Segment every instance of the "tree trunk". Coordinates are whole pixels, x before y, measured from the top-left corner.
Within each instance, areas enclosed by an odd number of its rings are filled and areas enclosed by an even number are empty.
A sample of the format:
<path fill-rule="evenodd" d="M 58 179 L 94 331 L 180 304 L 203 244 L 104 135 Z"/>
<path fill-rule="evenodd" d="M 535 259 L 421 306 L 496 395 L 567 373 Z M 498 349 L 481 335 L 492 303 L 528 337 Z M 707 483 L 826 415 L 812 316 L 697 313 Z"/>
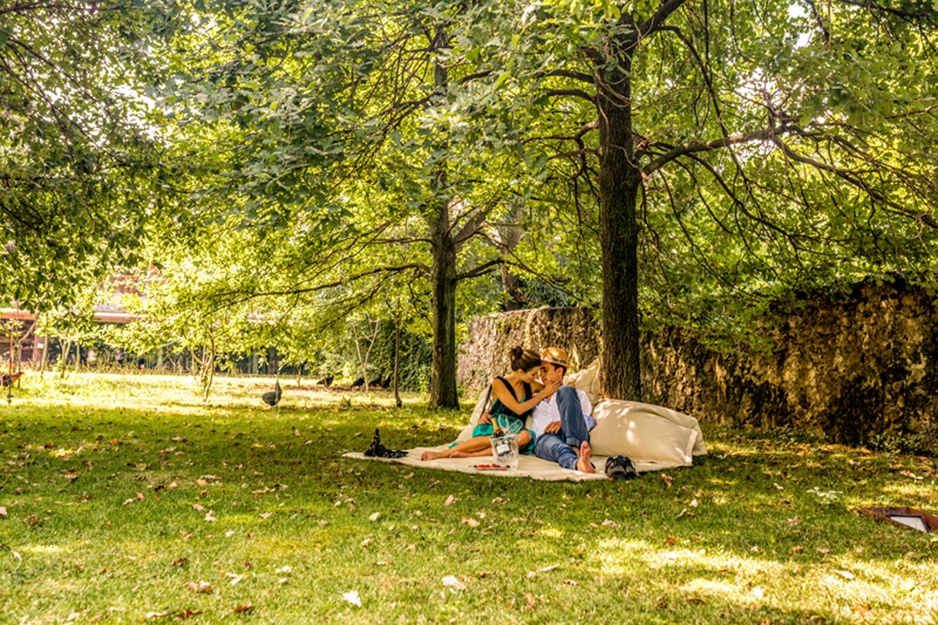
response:
<path fill-rule="evenodd" d="M 459 409 L 456 379 L 456 293 L 457 279 L 456 248 L 451 236 L 449 225 L 448 203 L 440 200 L 437 207 L 437 213 L 431 224 L 431 233 L 433 264 L 431 273 L 433 341 L 429 407 L 433 409 L 442 408 Z"/>
<path fill-rule="evenodd" d="M 402 407 L 402 401 L 399 392 L 399 368 L 400 346 L 400 323 L 399 319 L 395 319 L 395 343 L 394 354 L 393 377 L 393 390 L 395 398 L 395 403 L 397 407 Z"/>
<path fill-rule="evenodd" d="M 602 394 L 607 397 L 634 400 L 642 400 L 640 369 L 638 299 L 638 225 L 636 217 L 636 202 L 642 179 L 633 151 L 631 108 L 630 59 L 624 51 L 619 57 L 620 69 L 597 72 L 597 98 L 600 158 L 599 189 L 600 198 L 599 225 L 603 278 L 602 301 L 602 347 L 601 376 Z M 619 50 L 629 49 L 622 45 Z"/>
<path fill-rule="evenodd" d="M 434 196 L 429 207 L 429 216 L 431 248 L 433 261 L 431 272 L 433 345 L 429 405 L 431 409 L 459 409 L 456 379 L 456 297 L 457 275 L 457 247 L 452 235 L 449 212 L 450 208 L 447 184 L 446 161 L 435 163 L 435 173 L 433 183 Z M 447 82 L 447 68 L 441 62 L 434 65 L 434 86 L 437 91 L 445 89 Z M 437 50 L 449 47 L 445 34 L 441 30 L 431 44 L 431 48 Z M 445 140 L 442 147 L 447 148 Z"/>

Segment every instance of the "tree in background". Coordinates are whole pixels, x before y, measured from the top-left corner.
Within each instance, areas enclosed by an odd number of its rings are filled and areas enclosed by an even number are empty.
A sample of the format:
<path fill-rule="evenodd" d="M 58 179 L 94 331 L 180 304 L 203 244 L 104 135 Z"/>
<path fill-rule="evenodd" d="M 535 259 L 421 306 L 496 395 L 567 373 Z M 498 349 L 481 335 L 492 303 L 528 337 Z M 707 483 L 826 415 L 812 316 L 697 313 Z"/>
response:
<path fill-rule="evenodd" d="M 354 292 L 361 305 L 375 297 L 383 282 L 394 276 L 429 294 L 433 343 L 430 406 L 452 408 L 458 406 L 456 382 L 457 285 L 490 272 L 505 262 L 501 245 L 490 245 L 493 224 L 506 222 L 518 205 L 513 199 L 529 193 L 532 185 L 517 173 L 525 167 L 514 102 L 500 99 L 501 89 L 486 51 L 488 6 L 418 0 L 411 2 L 314 2 L 274 7 L 240 3 L 220 3 L 208 6 L 212 20 L 190 20 L 197 28 L 178 30 L 175 41 L 185 53 L 176 62 L 177 75 L 163 99 L 180 120 L 230 124 L 245 130 L 232 183 L 249 198 L 245 217 L 255 224 L 301 231 L 309 238 L 305 256 L 292 269 L 294 286 L 255 292 L 258 297 L 332 291 L 349 300 Z"/>
<path fill-rule="evenodd" d="M 603 390 L 609 397 L 640 398 L 639 342 L 641 290 L 650 304 L 680 310 L 722 299 L 725 315 L 711 308 L 711 322 L 727 322 L 738 309 L 726 303 L 774 288 L 896 267 L 933 271 L 938 193 L 934 144 L 938 127 L 935 121 L 936 11 L 927 3 L 833 1 L 821 8 L 812 3 L 673 0 L 644 2 L 551 0 L 523 5 L 502 3 L 500 44 L 505 59 L 503 84 L 533 110 L 525 138 L 542 147 L 559 175 L 569 175 L 573 200 L 598 210 L 598 240 L 602 257 Z"/>
<path fill-rule="evenodd" d="M 0 276 L 0 296 L 38 313 L 70 305 L 82 292 L 107 277 L 117 263 L 138 261 L 135 255 L 147 219 L 162 208 L 158 198 L 163 181 L 158 132 L 147 123 L 148 108 L 139 96 L 147 80 L 153 80 L 153 61 L 147 43 L 139 36 L 146 33 L 141 11 L 132 11 L 130 2 L 94 3 L 64 1 L 7 3 L 0 8 L 0 209 L 3 231 L 0 252 L 4 270 Z"/>

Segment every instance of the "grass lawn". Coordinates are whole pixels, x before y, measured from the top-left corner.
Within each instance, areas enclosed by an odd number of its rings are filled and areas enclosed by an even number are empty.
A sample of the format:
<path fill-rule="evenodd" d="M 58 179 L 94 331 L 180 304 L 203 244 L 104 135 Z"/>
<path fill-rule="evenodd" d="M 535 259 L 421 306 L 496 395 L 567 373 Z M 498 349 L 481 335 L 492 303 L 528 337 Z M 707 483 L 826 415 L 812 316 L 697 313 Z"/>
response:
<path fill-rule="evenodd" d="M 633 482 L 552 483 L 461 474 L 342 459 L 342 452 L 364 450 L 376 426 L 391 448 L 453 440 L 468 415 L 425 411 L 421 397 L 410 396 L 398 411 L 386 393 L 344 395 L 296 388 L 286 381 L 282 408 L 270 411 L 258 399 L 271 380 L 219 378 L 210 403 L 199 402 L 190 377 L 71 375 L 64 380 L 27 374 L 12 404 L 0 410 L 0 623 L 266 622 L 443 623 L 713 623 L 938 622 L 938 538 L 858 516 L 856 508 L 878 505 L 906 505 L 938 512 L 938 461 L 829 445 L 791 432 L 756 433 L 702 426 L 711 453 L 692 468 L 647 475 Z"/>

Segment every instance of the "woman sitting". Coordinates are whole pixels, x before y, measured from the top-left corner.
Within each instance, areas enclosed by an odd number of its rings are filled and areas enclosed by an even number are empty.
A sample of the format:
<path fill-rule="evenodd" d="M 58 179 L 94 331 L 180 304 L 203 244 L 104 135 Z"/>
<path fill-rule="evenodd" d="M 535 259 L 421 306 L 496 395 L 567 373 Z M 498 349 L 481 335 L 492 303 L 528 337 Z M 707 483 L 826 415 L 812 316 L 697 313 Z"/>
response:
<path fill-rule="evenodd" d="M 541 359 L 537 352 L 514 346 L 509 352 L 512 372 L 508 376 L 496 378 L 492 383 L 492 392 L 496 399 L 490 411 L 482 415 L 472 433 L 472 438 L 445 450 L 424 452 L 421 457 L 423 461 L 451 457 L 491 456 L 491 438 L 494 429 L 492 420 L 497 420 L 500 429 L 508 433 L 517 434 L 519 447 L 522 453 L 532 453 L 534 446 L 534 433 L 525 428 L 525 420 L 533 408 L 542 401 L 552 396 L 558 389 L 561 384 L 555 382 L 543 387 L 535 378 L 541 366 Z"/>

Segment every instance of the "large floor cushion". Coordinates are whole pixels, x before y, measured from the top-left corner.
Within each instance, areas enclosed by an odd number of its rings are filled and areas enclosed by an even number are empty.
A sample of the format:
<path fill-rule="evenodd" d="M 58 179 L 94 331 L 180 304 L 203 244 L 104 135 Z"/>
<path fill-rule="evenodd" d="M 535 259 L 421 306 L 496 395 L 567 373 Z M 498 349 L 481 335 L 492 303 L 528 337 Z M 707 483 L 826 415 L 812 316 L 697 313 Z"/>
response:
<path fill-rule="evenodd" d="M 687 466 L 692 464 L 693 456 L 707 453 L 696 418 L 659 406 L 623 400 L 603 399 L 595 405 L 593 415 L 597 420 L 597 424 L 590 434 L 592 449 L 597 455 L 610 456 L 624 455 L 636 462 L 653 462 Z"/>

